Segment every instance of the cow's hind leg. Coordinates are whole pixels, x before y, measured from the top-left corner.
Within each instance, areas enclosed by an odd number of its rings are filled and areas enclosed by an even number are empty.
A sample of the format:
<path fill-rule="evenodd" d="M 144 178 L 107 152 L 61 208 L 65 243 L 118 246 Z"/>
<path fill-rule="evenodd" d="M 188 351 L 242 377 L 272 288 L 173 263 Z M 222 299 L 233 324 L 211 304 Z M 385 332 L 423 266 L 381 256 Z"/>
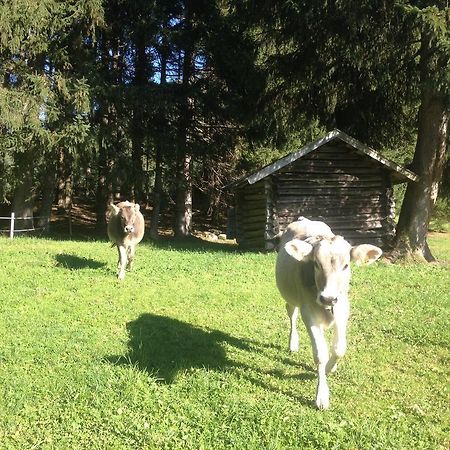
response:
<path fill-rule="evenodd" d="M 313 325 L 311 326 L 307 326 L 308 331 L 311 341 L 314 361 L 315 361 L 317 367 L 318 379 L 316 394 L 316 405 L 318 409 L 328 409 L 329 405 L 329 389 L 326 376 L 326 367 L 329 357 L 328 348 L 322 327 Z"/>
<path fill-rule="evenodd" d="M 290 320 L 290 329 L 289 344 L 289 348 L 291 352 L 298 352 L 299 348 L 299 338 L 297 329 L 298 307 L 293 306 L 286 302 L 286 308 L 288 316 Z"/>

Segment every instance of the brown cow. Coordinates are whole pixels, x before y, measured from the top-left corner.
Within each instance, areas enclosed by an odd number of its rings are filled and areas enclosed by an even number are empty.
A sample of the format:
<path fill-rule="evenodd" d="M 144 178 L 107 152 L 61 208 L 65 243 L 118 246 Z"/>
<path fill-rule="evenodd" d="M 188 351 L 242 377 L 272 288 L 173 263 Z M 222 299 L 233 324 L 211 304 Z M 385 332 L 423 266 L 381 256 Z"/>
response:
<path fill-rule="evenodd" d="M 118 279 L 121 280 L 125 278 L 125 267 L 131 269 L 135 253 L 135 247 L 142 239 L 144 234 L 145 224 L 143 216 L 140 211 L 139 205 L 127 201 L 121 202 L 116 205 L 110 203 L 109 208 L 111 214 L 107 228 L 107 232 L 110 240 L 117 246 L 119 255 L 118 268 Z"/>

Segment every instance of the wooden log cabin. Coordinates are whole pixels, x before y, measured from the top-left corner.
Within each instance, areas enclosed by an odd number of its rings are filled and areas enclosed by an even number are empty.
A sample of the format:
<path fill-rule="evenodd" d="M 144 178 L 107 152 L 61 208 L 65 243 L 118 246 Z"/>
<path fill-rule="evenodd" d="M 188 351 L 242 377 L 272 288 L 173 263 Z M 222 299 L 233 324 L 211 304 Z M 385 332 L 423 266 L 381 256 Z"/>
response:
<path fill-rule="evenodd" d="M 238 243 L 244 247 L 269 250 L 274 247 L 273 238 L 289 224 L 300 216 L 326 222 L 336 234 L 344 236 L 351 244 L 370 243 L 385 248 L 389 247 L 395 234 L 393 184 L 416 181 L 418 177 L 410 171 L 385 158 L 372 149 L 339 130 L 334 130 L 325 136 L 265 167 L 237 181 L 231 186 L 235 193 L 235 235 Z"/>

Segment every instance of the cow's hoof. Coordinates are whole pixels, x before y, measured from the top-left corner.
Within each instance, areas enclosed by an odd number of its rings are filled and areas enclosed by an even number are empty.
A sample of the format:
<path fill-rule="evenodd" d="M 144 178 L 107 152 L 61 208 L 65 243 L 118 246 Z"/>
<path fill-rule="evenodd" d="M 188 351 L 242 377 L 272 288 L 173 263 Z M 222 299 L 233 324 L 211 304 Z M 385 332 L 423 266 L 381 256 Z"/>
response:
<path fill-rule="evenodd" d="M 121 281 L 125 278 L 125 274 L 119 273 L 117 278 L 118 278 L 119 281 Z"/>
<path fill-rule="evenodd" d="M 325 410 L 329 408 L 329 397 L 330 399 L 329 389 L 327 385 L 323 386 L 319 386 L 316 397 L 316 405 L 319 410 Z"/>
<path fill-rule="evenodd" d="M 295 353 L 299 351 L 299 340 L 298 336 L 295 336 L 295 335 L 289 339 L 289 348 L 290 352 L 294 352 Z"/>
<path fill-rule="evenodd" d="M 319 410 L 327 410 L 329 407 L 329 398 L 317 398 L 316 401 L 316 405 Z"/>

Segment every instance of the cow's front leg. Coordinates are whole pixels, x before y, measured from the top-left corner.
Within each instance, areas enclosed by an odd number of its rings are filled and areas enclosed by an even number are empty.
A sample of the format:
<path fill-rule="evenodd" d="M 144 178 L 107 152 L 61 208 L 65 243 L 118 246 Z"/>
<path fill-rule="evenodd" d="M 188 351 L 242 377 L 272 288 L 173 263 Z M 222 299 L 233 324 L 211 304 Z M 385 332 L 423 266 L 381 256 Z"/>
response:
<path fill-rule="evenodd" d="M 291 352 L 298 352 L 299 346 L 299 337 L 297 329 L 297 321 L 299 308 L 292 305 L 286 302 L 286 308 L 288 316 L 290 320 L 290 329 L 289 344 L 289 348 Z"/>
<path fill-rule="evenodd" d="M 327 373 L 336 371 L 338 361 L 345 355 L 347 347 L 347 342 L 346 333 L 349 314 L 349 308 L 345 306 L 342 310 L 335 309 L 335 315 L 334 332 L 333 339 L 331 356 L 327 364 L 326 369 Z"/>
<path fill-rule="evenodd" d="M 118 279 L 122 281 L 125 277 L 125 271 L 127 260 L 127 252 L 125 246 L 121 245 L 118 246 L 119 256 L 119 264 Z"/>
<path fill-rule="evenodd" d="M 131 270 L 133 265 L 135 253 L 135 246 L 132 244 L 130 244 L 127 250 L 127 268 Z"/>
<path fill-rule="evenodd" d="M 333 346 L 330 359 L 329 360 L 326 367 L 326 372 L 328 373 L 336 371 L 338 361 L 345 355 L 347 344 L 346 336 L 346 332 L 345 328 L 340 327 L 336 325 L 335 327 L 333 339 Z"/>
<path fill-rule="evenodd" d="M 308 332 L 310 336 L 312 347 L 314 360 L 317 366 L 318 380 L 316 395 L 316 405 L 318 409 L 328 409 L 329 405 L 329 389 L 326 376 L 326 367 L 329 357 L 327 344 L 325 338 L 323 329 L 317 325 L 308 326 Z"/>

